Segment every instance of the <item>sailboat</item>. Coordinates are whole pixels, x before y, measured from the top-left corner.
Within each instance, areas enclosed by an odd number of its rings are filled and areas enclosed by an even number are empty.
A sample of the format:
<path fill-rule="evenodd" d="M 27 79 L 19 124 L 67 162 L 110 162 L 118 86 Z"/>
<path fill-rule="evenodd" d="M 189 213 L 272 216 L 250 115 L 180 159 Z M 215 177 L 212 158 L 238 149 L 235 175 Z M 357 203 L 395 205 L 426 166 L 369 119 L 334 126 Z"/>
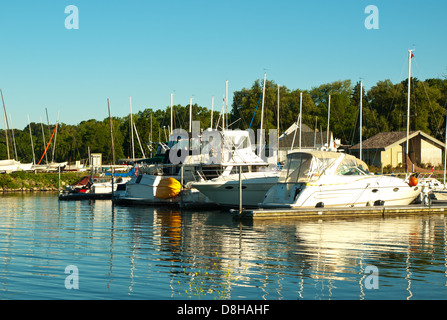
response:
<path fill-rule="evenodd" d="M 8 133 L 9 129 L 9 125 L 4 99 L 2 90 L 0 88 L 1 99 L 2 97 L 5 130 L 7 149 L 7 153 L 8 159 L 4 160 L 0 160 L 0 173 L 9 173 L 17 171 L 26 171 L 31 170 L 33 163 L 26 164 L 22 164 L 21 162 L 14 159 L 11 159 L 10 155 L 9 142 Z M 17 152 L 15 152 L 16 158 L 17 156 Z M 14 147 L 15 145 L 15 139 L 14 141 Z M 14 135 L 13 138 L 14 140 Z"/>

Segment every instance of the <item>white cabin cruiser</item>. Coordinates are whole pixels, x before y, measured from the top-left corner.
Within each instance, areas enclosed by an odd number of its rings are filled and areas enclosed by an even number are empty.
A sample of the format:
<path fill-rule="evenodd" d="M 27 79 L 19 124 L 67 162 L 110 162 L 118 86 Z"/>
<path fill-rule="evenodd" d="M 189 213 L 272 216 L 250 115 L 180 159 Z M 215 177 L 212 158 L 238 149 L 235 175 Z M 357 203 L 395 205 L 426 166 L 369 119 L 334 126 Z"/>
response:
<path fill-rule="evenodd" d="M 382 205 L 407 205 L 413 202 L 420 194 L 423 187 L 416 185 L 410 177 L 403 179 L 397 177 L 369 174 L 367 164 L 351 155 L 336 152 L 316 151 L 290 153 L 287 157 L 287 161 L 282 170 L 277 184 L 268 191 L 263 202 L 259 205 L 264 208 L 277 208 L 281 207 L 294 208 L 333 207 L 352 207 Z"/>
<path fill-rule="evenodd" d="M 242 184 L 242 206 L 246 208 L 249 207 L 258 207 L 263 200 L 268 190 L 276 184 L 281 171 L 272 169 L 272 170 L 248 172 L 243 172 L 240 179 L 239 173 L 234 173 L 225 175 L 225 172 L 222 176 L 206 181 L 193 183 L 192 186 L 208 197 L 212 201 L 221 206 L 230 207 L 238 207 L 240 202 L 239 187 L 240 180 Z M 237 167 L 234 168 L 238 171 Z"/>

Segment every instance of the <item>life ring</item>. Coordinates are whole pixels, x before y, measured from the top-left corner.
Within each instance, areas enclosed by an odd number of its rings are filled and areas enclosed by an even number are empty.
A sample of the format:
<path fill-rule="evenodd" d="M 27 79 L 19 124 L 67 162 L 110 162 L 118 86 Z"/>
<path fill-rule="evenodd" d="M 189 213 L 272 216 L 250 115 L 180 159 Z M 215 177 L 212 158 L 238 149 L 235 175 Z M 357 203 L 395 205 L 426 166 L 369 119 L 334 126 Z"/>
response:
<path fill-rule="evenodd" d="M 409 182 L 408 182 L 410 186 L 414 187 L 417 186 L 418 182 L 418 179 L 413 175 L 409 178 Z"/>

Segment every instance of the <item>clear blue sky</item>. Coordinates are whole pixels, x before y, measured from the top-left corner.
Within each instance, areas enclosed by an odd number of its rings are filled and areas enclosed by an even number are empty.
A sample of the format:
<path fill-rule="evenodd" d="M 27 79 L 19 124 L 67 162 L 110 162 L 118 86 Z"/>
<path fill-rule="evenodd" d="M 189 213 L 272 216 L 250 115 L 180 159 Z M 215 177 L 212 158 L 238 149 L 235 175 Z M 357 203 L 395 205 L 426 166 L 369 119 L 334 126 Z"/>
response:
<path fill-rule="evenodd" d="M 14 127 L 22 129 L 27 125 L 27 113 L 32 122 L 46 121 L 45 109 L 47 107 L 51 123 L 55 122 L 59 110 L 61 123 L 74 124 L 91 118 L 102 120 L 108 116 L 107 97 L 111 103 L 112 115 L 122 117 L 129 113 L 128 99 L 131 95 L 134 113 L 147 108 L 164 108 L 170 104 L 170 94 L 174 91 L 174 103 L 186 105 L 193 96 L 194 103 L 211 108 L 211 97 L 215 95 L 215 108 L 220 108 L 225 90 L 225 81 L 229 79 L 230 106 L 233 91 L 250 87 L 256 79 L 262 79 L 266 70 L 268 79 L 292 89 L 307 89 L 337 80 L 351 79 L 354 83 L 362 78 L 366 87 L 370 87 L 380 80 L 390 79 L 395 83 L 407 78 L 407 49 L 416 48 L 412 75 L 422 79 L 447 75 L 447 25 L 445 21 L 447 2 L 436 0 L 369 0 L 311 1 L 289 0 L 268 1 L 236 0 L 183 0 L 179 1 L 121 0 L 52 0 L 40 1 L 23 0 L 0 2 L 0 87 L 3 91 L 8 112 L 12 118 Z M 379 30 L 369 30 L 364 27 L 366 5 L 376 5 L 379 10 Z M 65 8 L 69 5 L 76 5 L 79 10 L 79 30 L 65 29 Z"/>

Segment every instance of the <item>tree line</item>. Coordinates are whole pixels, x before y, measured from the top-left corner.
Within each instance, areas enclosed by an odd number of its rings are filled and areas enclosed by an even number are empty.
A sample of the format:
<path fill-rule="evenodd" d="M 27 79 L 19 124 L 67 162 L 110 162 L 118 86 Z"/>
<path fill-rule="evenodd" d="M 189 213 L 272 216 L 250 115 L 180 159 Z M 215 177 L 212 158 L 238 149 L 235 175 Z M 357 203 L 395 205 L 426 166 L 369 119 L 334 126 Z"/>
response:
<path fill-rule="evenodd" d="M 263 129 L 277 129 L 278 92 L 279 90 L 279 131 L 284 132 L 290 125 L 298 120 L 300 105 L 300 97 L 302 93 L 302 122 L 312 129 L 326 130 L 328 121 L 329 95 L 330 97 L 330 129 L 336 138 L 340 138 L 343 145 L 353 145 L 359 142 L 360 81 L 354 84 L 349 80 L 340 80 L 314 87 L 309 90 L 289 89 L 283 85 L 279 86 L 273 81 L 267 79 L 265 89 Z M 83 121 L 76 125 L 59 124 L 54 138 L 42 162 L 60 162 L 87 159 L 89 153 L 102 153 L 104 163 L 112 163 L 112 156 L 109 117 L 102 120 L 91 119 Z M 406 130 L 407 116 L 407 80 L 393 84 L 390 80 L 379 81 L 368 90 L 362 89 L 362 137 L 366 139 L 380 132 Z M 421 130 L 442 141 L 445 140 L 445 122 L 447 102 L 447 79 L 434 78 L 421 81 L 415 78 L 411 80 L 410 113 L 410 130 Z M 138 137 L 146 157 L 153 155 L 159 141 L 168 141 L 171 109 L 168 105 L 163 109 L 149 108 L 132 115 L 134 125 L 134 148 L 136 159 L 143 156 Z M 22 130 L 8 130 L 8 137 L 10 158 L 14 158 L 24 163 L 33 161 L 32 145 L 37 163 L 41 158 L 55 126 L 38 123 L 31 123 Z M 244 88 L 234 92 L 232 107 L 228 115 L 228 123 L 232 129 L 260 129 L 263 80 L 256 80 L 250 88 Z M 115 152 L 115 159 L 126 159 L 132 157 L 130 115 L 123 117 L 112 117 Z M 179 104 L 174 106 L 174 127 L 189 130 L 189 104 L 183 106 Z M 193 104 L 193 120 L 199 121 L 202 129 L 209 128 L 211 123 L 211 109 Z M 8 159 L 5 130 L 0 130 L 0 159 Z M 221 127 L 221 112 L 213 110 L 213 128 Z M 33 141 L 31 145 L 30 128 Z"/>
<path fill-rule="evenodd" d="M 279 86 L 279 130 L 283 133 L 293 122 L 297 122 L 300 109 L 300 96 L 302 92 L 302 122 L 308 125 L 311 129 L 326 130 L 328 121 L 329 95 L 330 97 L 330 129 L 334 134 L 334 138 L 338 138 L 347 146 L 359 143 L 360 133 L 359 127 L 360 121 L 360 82 L 352 84 L 351 80 L 343 80 L 321 85 L 308 90 L 291 90 L 284 86 Z M 362 138 L 366 139 L 380 132 L 399 131 L 406 130 L 407 122 L 408 79 L 395 84 L 388 80 L 378 82 L 367 91 L 363 86 L 362 95 Z M 423 81 L 413 78 L 411 82 L 410 105 L 410 130 L 421 130 L 442 141 L 445 141 L 445 121 L 447 102 L 447 79 L 428 79 Z M 250 125 L 254 110 L 258 107 L 256 114 L 253 119 L 252 128 L 258 128 L 260 124 L 261 108 L 258 104 L 263 88 L 263 80 L 256 80 L 251 88 L 235 91 L 232 112 L 232 121 L 238 118 L 243 119 L 245 127 Z M 278 86 L 275 82 L 267 80 L 265 98 L 264 129 L 277 128 Z"/>

